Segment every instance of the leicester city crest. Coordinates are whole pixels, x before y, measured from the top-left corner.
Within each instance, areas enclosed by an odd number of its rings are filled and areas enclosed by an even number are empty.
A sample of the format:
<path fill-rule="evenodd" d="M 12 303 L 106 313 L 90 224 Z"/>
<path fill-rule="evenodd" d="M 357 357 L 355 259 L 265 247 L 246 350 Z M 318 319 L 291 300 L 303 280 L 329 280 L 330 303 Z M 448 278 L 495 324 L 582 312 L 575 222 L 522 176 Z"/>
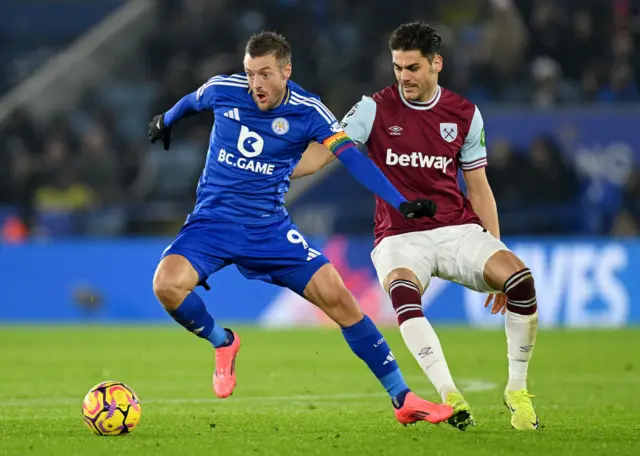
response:
<path fill-rule="evenodd" d="M 272 129 L 275 133 L 279 135 L 283 135 L 287 133 L 289 130 L 289 125 L 288 121 L 284 118 L 283 117 L 279 117 L 279 118 L 274 119 L 272 123 Z"/>

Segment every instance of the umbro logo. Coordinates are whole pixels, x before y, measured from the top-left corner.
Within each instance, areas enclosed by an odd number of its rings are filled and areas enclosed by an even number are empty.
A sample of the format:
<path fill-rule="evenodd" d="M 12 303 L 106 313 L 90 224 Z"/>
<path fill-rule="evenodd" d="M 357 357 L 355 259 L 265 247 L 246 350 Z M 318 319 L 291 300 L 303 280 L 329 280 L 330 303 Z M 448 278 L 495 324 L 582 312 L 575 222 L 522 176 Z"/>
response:
<path fill-rule="evenodd" d="M 423 358 L 433 353 L 432 347 L 425 347 L 421 349 L 421 350 L 418 354 Z"/>
<path fill-rule="evenodd" d="M 401 135 L 403 128 L 399 126 L 395 125 L 388 128 L 390 135 L 399 136 Z"/>
<path fill-rule="evenodd" d="M 224 113 L 224 116 L 235 120 L 240 120 L 239 112 L 237 108 L 234 108 Z"/>

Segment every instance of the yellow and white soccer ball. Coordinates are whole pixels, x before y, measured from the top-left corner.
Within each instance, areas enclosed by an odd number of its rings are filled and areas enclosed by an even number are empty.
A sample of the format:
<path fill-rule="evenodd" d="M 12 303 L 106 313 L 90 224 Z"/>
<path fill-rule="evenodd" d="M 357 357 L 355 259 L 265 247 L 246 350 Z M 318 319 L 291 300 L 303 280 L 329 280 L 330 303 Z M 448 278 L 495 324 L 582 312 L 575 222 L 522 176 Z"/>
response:
<path fill-rule="evenodd" d="M 141 416 L 141 405 L 135 392 L 129 387 L 123 383 L 115 381 L 106 381 L 94 386 L 85 396 L 82 409 L 85 424 L 94 433 L 100 435 L 120 435 L 132 432 L 139 423 Z"/>

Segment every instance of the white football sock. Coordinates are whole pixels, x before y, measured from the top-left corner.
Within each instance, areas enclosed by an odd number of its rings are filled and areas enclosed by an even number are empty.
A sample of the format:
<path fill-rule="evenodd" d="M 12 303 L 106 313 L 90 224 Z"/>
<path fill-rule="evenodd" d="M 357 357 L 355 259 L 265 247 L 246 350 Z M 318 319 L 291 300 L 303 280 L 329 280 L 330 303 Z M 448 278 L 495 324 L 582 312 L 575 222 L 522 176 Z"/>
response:
<path fill-rule="evenodd" d="M 421 318 L 414 318 L 404 321 L 400 326 L 400 330 L 406 345 L 415 358 L 418 363 L 440 395 L 445 402 L 447 393 L 457 390 L 451 375 L 438 337 L 433 328 L 426 318 Z"/>
<path fill-rule="evenodd" d="M 507 311 L 505 315 L 505 330 L 507 338 L 509 379 L 508 378 L 507 390 L 518 390 L 526 388 L 526 383 L 528 367 L 536 340 L 538 324 L 538 316 L 537 312 L 531 315 L 522 315 Z"/>

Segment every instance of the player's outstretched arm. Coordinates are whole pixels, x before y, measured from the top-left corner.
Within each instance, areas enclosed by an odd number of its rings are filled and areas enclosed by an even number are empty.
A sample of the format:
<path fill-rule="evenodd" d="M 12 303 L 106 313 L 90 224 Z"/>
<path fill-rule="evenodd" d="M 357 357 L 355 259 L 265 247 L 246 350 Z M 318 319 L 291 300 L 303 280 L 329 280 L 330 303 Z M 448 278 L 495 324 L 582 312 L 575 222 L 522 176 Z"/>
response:
<path fill-rule="evenodd" d="M 168 111 L 166 113 L 155 116 L 149 125 L 148 135 L 151 143 L 162 140 L 165 150 L 169 150 L 171 141 L 171 129 L 173 124 L 184 117 L 195 114 L 201 110 L 197 97 L 196 92 L 185 96 Z"/>
<path fill-rule="evenodd" d="M 163 141 L 165 151 L 169 149 L 171 140 L 171 127 L 178 121 L 184 118 L 198 113 L 204 110 L 208 110 L 212 109 L 216 98 L 216 90 L 220 84 L 225 84 L 217 76 L 208 81 L 197 90 L 185 96 L 176 103 L 171 109 L 164 113 L 154 117 L 150 124 L 148 133 L 150 142 L 154 143 L 160 139 Z"/>
<path fill-rule="evenodd" d="M 168 150 L 171 145 L 171 127 L 179 120 L 198 113 L 204 108 L 198 97 L 198 92 L 194 92 L 186 95 L 165 113 L 155 116 L 149 125 L 149 140 L 152 144 L 161 139 L 164 146 L 164 150 Z"/>
<path fill-rule="evenodd" d="M 360 152 L 353 141 L 343 132 L 339 132 L 328 138 L 323 142 L 346 167 L 351 174 L 363 185 L 402 213 L 407 218 L 432 217 L 436 211 L 436 206 L 433 201 L 426 199 L 415 200 L 410 202 L 406 200 L 374 163 Z"/>
<path fill-rule="evenodd" d="M 326 147 L 316 142 L 311 142 L 302 155 L 301 159 L 294 169 L 291 178 L 297 178 L 313 174 L 319 171 L 335 159 L 335 155 Z"/>
<path fill-rule="evenodd" d="M 170 127 L 178 121 L 186 117 L 196 114 L 204 109 L 209 107 L 202 103 L 202 98 L 198 98 L 199 91 L 196 91 L 185 96 L 180 100 L 169 110 L 164 115 L 164 121 L 166 126 Z"/>
<path fill-rule="evenodd" d="M 306 105 L 315 108 L 309 112 L 312 116 L 311 120 L 312 132 L 310 136 L 325 146 L 346 166 L 348 170 L 360 183 L 398 210 L 407 218 L 431 217 L 435 214 L 436 208 L 435 203 L 427 199 L 420 199 L 409 202 L 403 196 L 372 161 L 358 150 L 355 143 L 343 129 L 345 122 L 339 123 L 328 109 L 318 100 L 308 99 Z M 372 99 L 363 100 L 365 106 L 375 105 Z M 352 117 L 356 110 L 352 109 L 346 118 Z M 362 143 L 366 143 L 364 136 L 360 134 Z M 375 110 L 371 110 L 375 116 Z"/>

